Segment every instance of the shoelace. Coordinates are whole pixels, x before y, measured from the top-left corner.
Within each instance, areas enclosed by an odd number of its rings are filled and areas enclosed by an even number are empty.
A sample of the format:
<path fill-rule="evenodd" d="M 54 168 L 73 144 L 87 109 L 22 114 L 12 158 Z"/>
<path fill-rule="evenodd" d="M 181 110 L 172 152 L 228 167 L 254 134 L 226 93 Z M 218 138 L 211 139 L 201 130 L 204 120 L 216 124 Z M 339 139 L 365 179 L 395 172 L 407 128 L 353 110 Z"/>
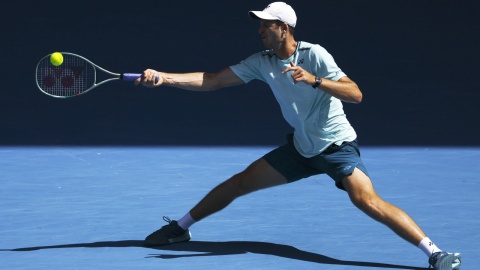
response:
<path fill-rule="evenodd" d="M 169 224 L 171 224 L 172 220 L 167 216 L 163 216 L 163 220 Z M 158 232 L 166 227 L 167 226 L 164 226 L 160 228 L 155 232 Z"/>
<path fill-rule="evenodd" d="M 429 267 L 427 268 L 431 269 L 429 268 L 434 268 L 433 263 L 437 262 L 436 261 L 436 257 L 439 255 L 434 256 L 435 252 L 429 259 Z"/>
<path fill-rule="evenodd" d="M 163 216 L 163 220 L 169 224 L 172 222 L 170 218 L 167 216 Z"/>

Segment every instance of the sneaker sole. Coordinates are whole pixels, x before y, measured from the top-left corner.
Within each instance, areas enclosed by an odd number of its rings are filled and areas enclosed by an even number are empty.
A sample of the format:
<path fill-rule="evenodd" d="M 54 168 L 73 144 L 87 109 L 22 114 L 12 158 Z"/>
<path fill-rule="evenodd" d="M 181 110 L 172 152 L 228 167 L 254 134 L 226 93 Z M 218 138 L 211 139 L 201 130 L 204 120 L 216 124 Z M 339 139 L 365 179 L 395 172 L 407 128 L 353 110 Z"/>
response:
<path fill-rule="evenodd" d="M 173 238 L 168 239 L 168 242 L 171 244 L 181 242 L 185 242 L 190 240 L 191 238 L 191 234 L 189 230 L 188 233 L 185 234 L 181 236 Z"/>

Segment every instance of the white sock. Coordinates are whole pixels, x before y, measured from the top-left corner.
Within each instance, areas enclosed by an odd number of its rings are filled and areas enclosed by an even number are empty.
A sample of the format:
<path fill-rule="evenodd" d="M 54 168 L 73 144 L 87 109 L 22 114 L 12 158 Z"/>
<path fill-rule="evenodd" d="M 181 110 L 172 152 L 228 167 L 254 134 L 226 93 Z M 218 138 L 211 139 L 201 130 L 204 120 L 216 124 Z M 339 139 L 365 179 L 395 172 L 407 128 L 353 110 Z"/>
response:
<path fill-rule="evenodd" d="M 189 212 L 185 215 L 185 216 L 178 220 L 177 221 L 178 225 L 184 229 L 185 230 L 186 230 L 196 222 L 191 216 Z"/>
<path fill-rule="evenodd" d="M 423 239 L 418 246 L 429 258 L 433 253 L 443 251 L 437 247 L 428 237 L 427 237 Z"/>

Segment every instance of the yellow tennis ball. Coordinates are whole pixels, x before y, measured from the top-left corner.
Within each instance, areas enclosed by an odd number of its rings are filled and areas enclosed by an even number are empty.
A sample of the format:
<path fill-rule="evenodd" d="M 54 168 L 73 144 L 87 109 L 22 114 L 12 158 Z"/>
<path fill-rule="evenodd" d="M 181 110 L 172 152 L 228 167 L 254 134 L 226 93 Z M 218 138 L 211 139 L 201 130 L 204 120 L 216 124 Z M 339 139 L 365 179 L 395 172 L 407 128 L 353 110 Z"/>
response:
<path fill-rule="evenodd" d="M 52 53 L 50 57 L 50 62 L 55 66 L 60 66 L 63 62 L 63 55 L 61 53 L 57 52 L 53 53 Z"/>

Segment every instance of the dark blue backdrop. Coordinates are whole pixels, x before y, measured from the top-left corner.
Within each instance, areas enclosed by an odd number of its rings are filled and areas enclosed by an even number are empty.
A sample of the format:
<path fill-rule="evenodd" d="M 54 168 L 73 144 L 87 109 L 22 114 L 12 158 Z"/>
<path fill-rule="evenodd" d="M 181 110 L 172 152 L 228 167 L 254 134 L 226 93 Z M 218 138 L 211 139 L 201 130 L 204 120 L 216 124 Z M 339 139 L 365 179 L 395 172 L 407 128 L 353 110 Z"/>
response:
<path fill-rule="evenodd" d="M 24 1 L 8 2 L 9 7 L 1 10 L 1 35 L 2 83 L 0 95 L 1 128 L 0 145 L 9 145 L 248 145 L 281 144 L 289 131 L 267 86 L 258 82 L 209 93 L 196 93 L 165 87 L 152 90 L 121 82 L 115 82 L 101 87 L 84 96 L 66 100 L 55 99 L 42 94 L 35 88 L 34 75 L 36 62 L 43 56 L 55 51 L 67 51 L 83 55 L 99 65 L 116 72 L 139 72 L 149 67 L 171 72 L 196 71 L 215 71 L 235 63 L 263 48 L 257 32 L 258 22 L 248 18 L 247 10 L 264 8 L 270 1 L 67 1 L 58 1 Z M 408 0 L 390 1 L 339 0 L 335 1 L 290 1 L 299 18 L 296 31 L 296 39 L 320 44 L 332 53 L 338 64 L 362 89 L 365 100 L 359 105 L 345 104 L 347 115 L 359 134 L 362 145 L 478 145 L 480 83 L 478 79 L 480 10 L 477 1 Z"/>

